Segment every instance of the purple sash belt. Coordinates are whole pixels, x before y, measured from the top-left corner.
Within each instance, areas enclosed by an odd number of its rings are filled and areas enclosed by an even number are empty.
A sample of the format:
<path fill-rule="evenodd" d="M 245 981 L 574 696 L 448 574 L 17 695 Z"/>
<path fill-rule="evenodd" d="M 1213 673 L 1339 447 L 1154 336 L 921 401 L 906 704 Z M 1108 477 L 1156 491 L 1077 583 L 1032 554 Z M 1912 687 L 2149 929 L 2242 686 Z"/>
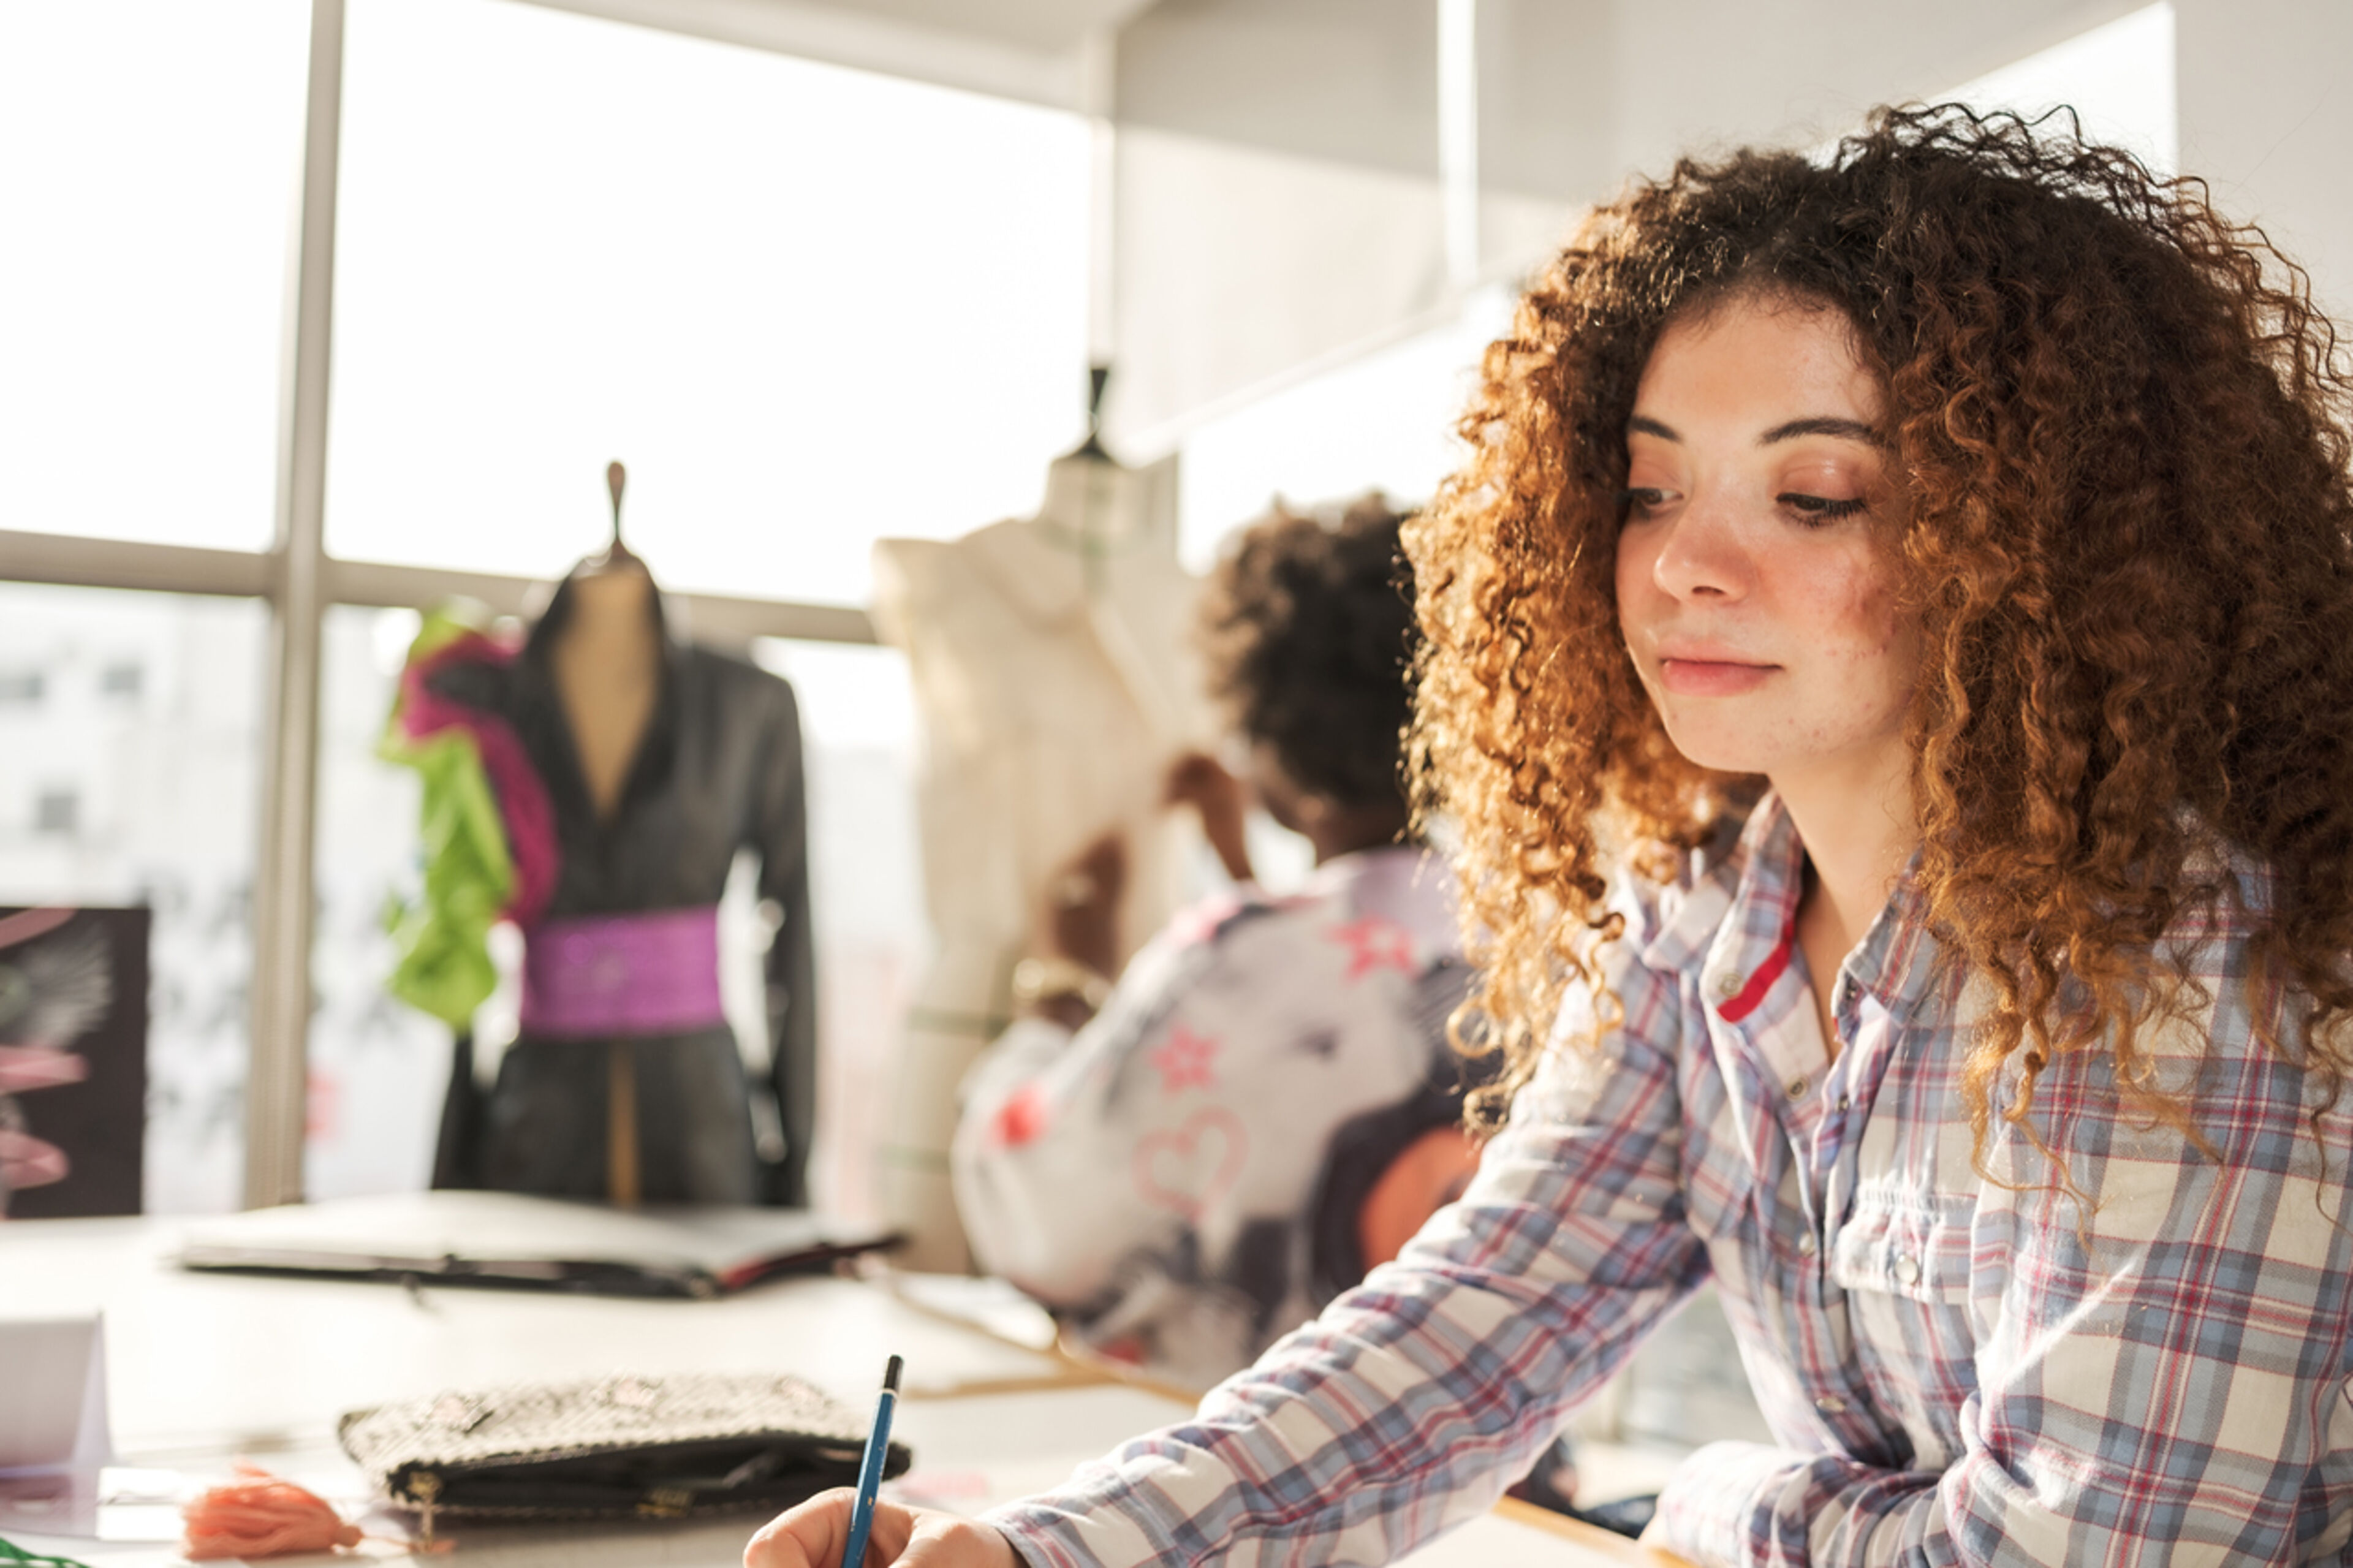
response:
<path fill-rule="evenodd" d="M 717 963 L 717 908 L 710 906 L 657 911 L 548 920 L 526 931 L 519 1023 L 522 1035 L 538 1037 L 633 1037 L 684 1033 L 723 1022 Z"/>

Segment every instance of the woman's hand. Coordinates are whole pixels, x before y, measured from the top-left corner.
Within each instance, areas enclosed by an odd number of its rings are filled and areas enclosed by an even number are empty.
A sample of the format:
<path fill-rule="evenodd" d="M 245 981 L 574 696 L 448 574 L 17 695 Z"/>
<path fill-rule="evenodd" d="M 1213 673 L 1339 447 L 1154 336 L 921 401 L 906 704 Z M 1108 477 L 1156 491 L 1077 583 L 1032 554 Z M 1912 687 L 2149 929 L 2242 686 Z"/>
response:
<path fill-rule="evenodd" d="M 1060 871 L 1048 886 L 1047 950 L 1107 977 L 1117 973 L 1119 954 L 1118 913 L 1127 878 L 1127 849 L 1124 837 L 1114 830 L 1102 835 Z"/>
<path fill-rule="evenodd" d="M 865 1559 L 867 1564 L 902 1564 L 906 1568 L 1024 1568 L 1005 1537 L 992 1528 L 942 1511 L 876 1501 Z M 855 1497 L 853 1489 L 839 1488 L 823 1492 L 782 1514 L 754 1533 L 744 1554 L 744 1568 L 853 1568 L 839 1563 L 850 1523 Z"/>
<path fill-rule="evenodd" d="M 1179 757 L 1168 771 L 1164 788 L 1165 802 L 1171 805 L 1190 805 L 1198 815 L 1204 835 L 1229 876 L 1240 882 L 1254 879 L 1245 839 L 1246 795 L 1241 783 L 1213 756 L 1195 751 Z"/>
<path fill-rule="evenodd" d="M 1120 955 L 1118 913 L 1127 878 L 1127 850 L 1124 837 L 1113 829 L 1100 836 L 1049 879 L 1034 937 L 1033 957 L 1023 960 L 1013 973 L 1013 999 L 1025 1013 L 1044 1016 L 1073 1032 L 1084 1027 L 1108 994 Z"/>

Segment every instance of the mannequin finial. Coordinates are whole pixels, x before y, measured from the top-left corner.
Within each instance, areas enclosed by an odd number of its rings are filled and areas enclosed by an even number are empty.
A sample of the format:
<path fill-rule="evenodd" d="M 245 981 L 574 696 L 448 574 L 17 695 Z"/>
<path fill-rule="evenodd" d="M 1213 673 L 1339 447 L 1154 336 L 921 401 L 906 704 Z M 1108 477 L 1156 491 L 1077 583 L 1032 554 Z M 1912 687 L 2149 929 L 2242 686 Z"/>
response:
<path fill-rule="evenodd" d="M 612 530 L 610 542 L 605 555 L 606 564 L 632 562 L 638 559 L 623 540 L 621 529 L 622 502 L 627 482 L 626 467 L 617 459 L 608 465 L 607 471 L 607 487 L 611 500 Z"/>

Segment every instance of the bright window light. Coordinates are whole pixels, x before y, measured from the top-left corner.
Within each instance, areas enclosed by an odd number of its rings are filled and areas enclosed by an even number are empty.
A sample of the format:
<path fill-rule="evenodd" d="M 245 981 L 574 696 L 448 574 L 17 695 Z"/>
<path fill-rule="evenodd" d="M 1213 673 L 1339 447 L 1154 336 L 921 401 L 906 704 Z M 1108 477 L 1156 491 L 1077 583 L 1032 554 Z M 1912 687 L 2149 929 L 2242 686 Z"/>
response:
<path fill-rule="evenodd" d="M 864 603 L 871 541 L 881 535 L 952 536 L 1036 505 L 1047 460 L 1080 437 L 1084 396 L 1087 135 L 1075 116 L 502 0 L 353 0 L 347 47 L 327 536 L 337 555 L 554 576 L 605 539 L 607 461 L 628 464 L 626 531 L 668 587 L 813 601 Z"/>
<path fill-rule="evenodd" d="M 273 535 L 290 218 L 299 192 L 310 5 L 301 0 L 84 0 L 0 5 L 0 454 L 5 457 L 1 526 L 17 530 L 249 550 L 266 548 Z"/>

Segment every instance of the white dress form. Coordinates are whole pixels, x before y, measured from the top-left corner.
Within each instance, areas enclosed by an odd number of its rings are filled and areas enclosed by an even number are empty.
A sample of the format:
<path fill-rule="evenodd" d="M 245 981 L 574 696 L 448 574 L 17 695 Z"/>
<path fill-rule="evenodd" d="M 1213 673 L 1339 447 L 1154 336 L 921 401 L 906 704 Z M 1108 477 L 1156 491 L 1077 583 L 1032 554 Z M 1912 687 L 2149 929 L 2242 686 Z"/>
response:
<path fill-rule="evenodd" d="M 1174 461 L 1140 471 L 1076 455 L 1054 462 L 1038 515 L 993 524 L 953 542 L 882 540 L 874 547 L 876 621 L 885 639 L 907 652 L 924 732 L 919 793 L 927 905 L 938 946 L 911 1005 L 882 1150 L 880 1186 L 885 1215 L 912 1237 L 900 1261 L 913 1268 L 962 1271 L 971 1263 L 947 1177 L 960 1082 L 977 1054 L 1010 1019 L 1010 971 L 1029 949 L 1053 877 L 1106 829 L 1126 837 L 1129 875 L 1119 918 L 1123 961 L 1163 925 L 1181 892 L 1182 839 L 1160 801 L 1167 764 L 1211 733 L 1191 638 L 1197 585 L 1176 559 Z"/>

